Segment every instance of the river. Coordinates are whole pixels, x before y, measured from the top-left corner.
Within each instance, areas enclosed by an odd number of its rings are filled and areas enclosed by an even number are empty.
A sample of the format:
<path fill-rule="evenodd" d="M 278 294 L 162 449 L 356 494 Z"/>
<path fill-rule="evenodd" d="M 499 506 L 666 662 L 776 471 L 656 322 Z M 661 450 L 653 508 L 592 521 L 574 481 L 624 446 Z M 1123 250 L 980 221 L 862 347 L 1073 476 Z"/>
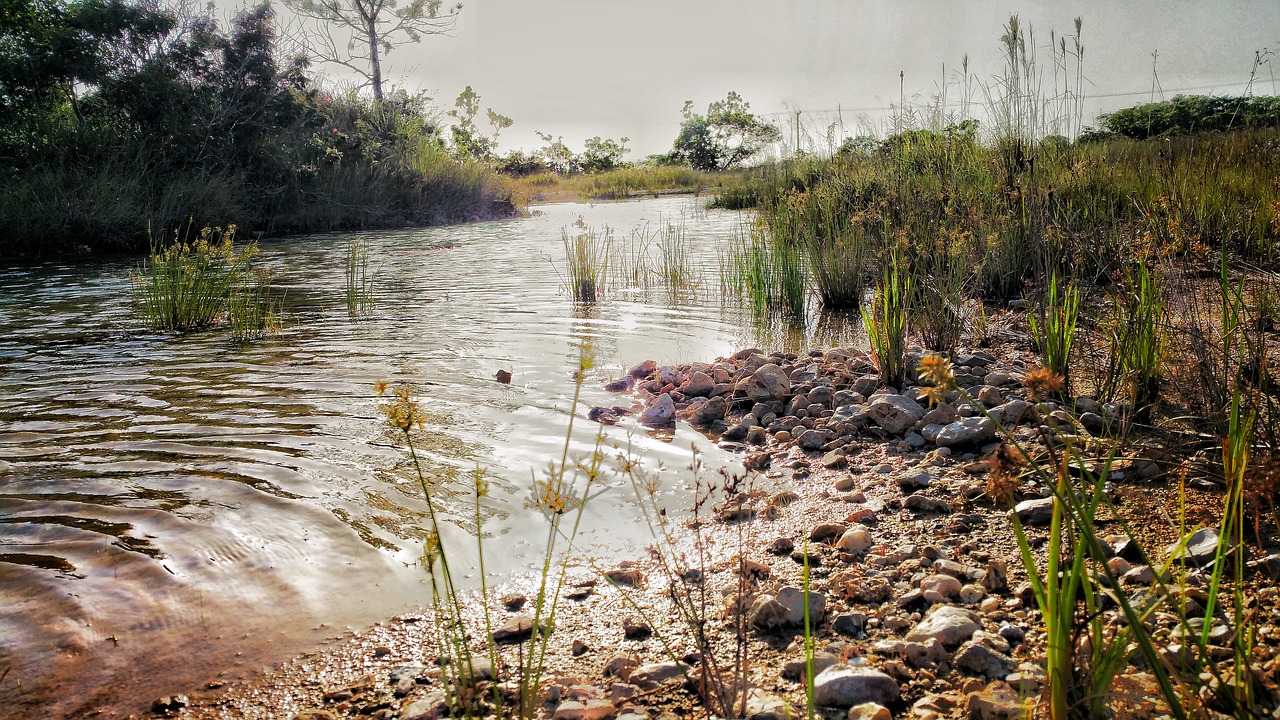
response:
<path fill-rule="evenodd" d="M 531 482 L 563 450 L 580 350 L 588 344 L 594 365 L 584 381 L 570 455 L 590 452 L 598 426 L 584 419 L 590 406 L 630 403 L 603 390 L 601 382 L 648 358 L 663 363 L 710 360 L 748 346 L 793 350 L 852 341 L 856 328 L 846 320 L 779 329 L 720 296 L 719 259 L 746 220 L 740 213 L 702 210 L 702 199 L 678 197 L 617 203 L 542 205 L 529 217 L 463 226 L 274 239 L 261 242 L 258 264 L 271 270 L 287 310 L 281 331 L 245 345 L 221 330 L 178 334 L 147 331 L 134 311 L 129 275 L 136 259 L 9 267 L 0 274 L 0 717 L 111 717 L 145 709 L 155 697 L 246 674 L 342 632 L 421 605 L 426 600 L 421 555 L 425 504 L 407 452 L 381 418 L 375 381 L 412 384 L 430 415 L 421 450 L 427 475 L 446 520 L 446 541 L 465 569 L 475 558 L 469 473 L 483 467 L 491 483 L 479 529 L 486 539 L 488 568 L 497 581 L 528 573 L 546 532 L 545 519 L 526 503 Z M 676 293 L 651 272 L 616 281 L 594 305 L 574 304 L 564 288 L 562 233 L 579 219 L 595 229 L 611 228 L 620 246 L 648 247 L 653 268 L 664 229 L 679 227 L 696 282 Z M 672 433 L 645 432 L 628 419 L 607 431 L 606 443 L 629 443 L 663 479 L 663 493 L 682 493 L 693 445 L 712 470 L 736 459 L 682 424 Z M 584 547 L 604 556 L 626 554 L 645 543 L 646 532 L 629 487 L 609 479 L 586 510 Z M 349 318 L 344 294 L 346 249 L 354 237 L 368 248 L 376 305 L 365 318 Z M 495 381 L 498 369 L 513 373 L 510 385 Z"/>

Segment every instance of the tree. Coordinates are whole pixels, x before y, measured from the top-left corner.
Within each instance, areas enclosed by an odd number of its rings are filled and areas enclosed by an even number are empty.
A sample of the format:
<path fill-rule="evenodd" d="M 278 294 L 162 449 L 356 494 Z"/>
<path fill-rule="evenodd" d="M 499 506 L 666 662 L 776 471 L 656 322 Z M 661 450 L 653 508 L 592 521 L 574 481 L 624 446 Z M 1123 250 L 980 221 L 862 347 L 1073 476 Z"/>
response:
<path fill-rule="evenodd" d="M 450 127 L 453 150 L 458 157 L 487 161 L 494 159 L 498 138 L 502 130 L 511 127 L 513 120 L 490 109 L 485 112 L 493 133 L 489 135 L 483 134 L 475 123 L 475 119 L 480 109 L 480 96 L 468 85 L 459 95 L 455 102 L 455 108 L 447 112 L 456 122 Z"/>
<path fill-rule="evenodd" d="M 462 7 L 461 3 L 445 7 L 442 0 L 410 0 L 402 8 L 399 0 L 286 0 L 286 4 L 297 14 L 331 25 L 327 32 L 306 33 L 302 39 L 319 60 L 347 67 L 365 79 L 377 102 L 383 101 L 383 85 L 382 58 L 400 44 L 421 42 L 422 36 L 449 33 L 454 27 Z M 351 35 L 345 49 L 340 48 L 332 33 L 334 29 L 350 31 Z"/>
<path fill-rule="evenodd" d="M 678 136 L 674 143 L 671 156 L 688 162 L 695 170 L 716 171 L 728 169 L 749 159 L 770 144 L 781 140 L 781 134 L 776 126 L 751 113 L 749 104 L 732 90 L 724 100 L 711 102 L 705 116 L 692 112 L 693 101 L 686 101 L 682 110 L 683 122 Z"/>
<path fill-rule="evenodd" d="M 579 163 L 583 171 L 590 174 L 609 171 L 624 165 L 622 157 L 630 151 L 626 146 L 629 141 L 628 137 L 623 137 L 616 141 L 612 139 L 595 136 L 585 140 L 584 149 L 579 158 Z"/>

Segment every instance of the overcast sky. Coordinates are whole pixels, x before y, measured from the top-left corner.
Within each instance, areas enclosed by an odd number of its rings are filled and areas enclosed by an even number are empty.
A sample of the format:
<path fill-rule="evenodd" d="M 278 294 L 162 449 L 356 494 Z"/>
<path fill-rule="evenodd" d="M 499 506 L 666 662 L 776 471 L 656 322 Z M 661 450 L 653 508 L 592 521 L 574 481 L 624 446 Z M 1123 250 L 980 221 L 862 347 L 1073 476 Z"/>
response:
<path fill-rule="evenodd" d="M 685 99 L 700 109 L 733 89 L 791 134 L 793 111 L 800 110 L 812 135 L 829 124 L 843 121 L 842 135 L 858 134 L 859 123 L 883 126 L 890 104 L 898 103 L 900 70 L 908 102 L 924 103 L 949 80 L 949 100 L 959 101 L 957 86 L 962 57 L 968 54 L 970 74 L 987 85 L 1001 70 L 1000 34 L 1011 12 L 1033 28 L 1036 46 L 1048 46 L 1051 31 L 1074 36 L 1073 18 L 1082 17 L 1088 122 L 1100 111 L 1130 105 L 1151 98 L 1153 51 L 1159 51 L 1155 69 L 1165 94 L 1239 93 L 1246 87 L 1256 50 L 1280 50 L 1280 1 L 1122 0 L 996 2 L 953 0 L 626 0 L 466 0 L 453 35 L 425 37 L 421 44 L 398 47 L 386 59 L 384 74 L 397 85 L 427 91 L 446 107 L 467 84 L 475 88 L 483 104 L 515 120 L 502 137 L 503 148 L 539 146 L 535 130 L 560 135 L 576 150 L 588 136 L 631 137 L 632 159 L 671 149 Z M 1273 67 L 1263 65 L 1253 92 L 1274 95 Z M 1053 81 L 1047 50 L 1041 50 L 1046 86 Z"/>

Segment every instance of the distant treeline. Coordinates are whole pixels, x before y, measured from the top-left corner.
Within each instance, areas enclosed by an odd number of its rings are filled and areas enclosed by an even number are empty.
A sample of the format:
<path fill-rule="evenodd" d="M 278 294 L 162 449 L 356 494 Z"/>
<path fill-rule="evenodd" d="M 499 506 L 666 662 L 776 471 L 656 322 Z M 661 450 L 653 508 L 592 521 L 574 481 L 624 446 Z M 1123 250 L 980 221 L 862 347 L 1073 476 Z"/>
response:
<path fill-rule="evenodd" d="M 119 0 L 9 0 L 0 9 L 0 217 L 7 230 L 0 238 L 0 255 L 44 255 L 147 247 L 149 226 L 154 234 L 193 221 L 197 226 L 235 223 L 245 230 L 272 233 L 457 222 L 512 213 L 507 185 L 486 165 L 458 160 L 446 151 L 424 97 L 397 92 L 378 104 L 353 93 L 327 93 L 312 85 L 305 60 L 280 57 L 267 4 L 245 10 L 225 29 L 206 15 L 185 16 Z"/>
<path fill-rule="evenodd" d="M 1280 97 L 1272 96 L 1253 97 L 1179 96 L 1167 101 L 1143 104 L 1113 112 L 1100 118 L 1107 132 L 1137 139 L 1144 139 L 1170 133 L 1280 128 Z"/>

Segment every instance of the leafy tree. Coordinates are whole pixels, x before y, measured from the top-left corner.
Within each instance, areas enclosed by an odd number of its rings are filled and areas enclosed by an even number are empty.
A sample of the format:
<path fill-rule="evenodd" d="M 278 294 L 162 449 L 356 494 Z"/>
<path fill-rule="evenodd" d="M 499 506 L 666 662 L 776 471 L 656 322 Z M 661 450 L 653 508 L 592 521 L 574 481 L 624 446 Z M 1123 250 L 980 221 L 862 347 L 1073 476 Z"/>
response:
<path fill-rule="evenodd" d="M 538 151 L 538 156 L 550 171 L 563 175 L 575 174 L 581 170 L 579 159 L 563 141 L 563 137 L 555 137 L 550 134 L 535 131 L 538 136 L 547 145 Z"/>
<path fill-rule="evenodd" d="M 687 162 L 695 169 L 705 171 L 717 171 L 731 168 L 749 159 L 770 144 L 781 140 L 781 134 L 776 126 L 751 113 L 749 103 L 732 90 L 724 100 L 711 102 L 705 115 L 694 114 L 692 101 L 686 101 L 682 110 L 683 122 L 678 136 L 674 143 L 671 155 Z"/>
<path fill-rule="evenodd" d="M 514 124 L 512 119 L 496 112 L 490 108 L 485 112 L 493 133 L 486 135 L 481 133 L 474 120 L 480 111 L 479 95 L 468 85 L 455 101 L 455 108 L 447 113 L 457 121 L 450 127 L 452 143 L 455 154 L 460 157 L 486 161 L 494 159 L 500 132 Z"/>
<path fill-rule="evenodd" d="M 623 166 L 622 157 L 630 151 L 626 146 L 630 139 L 624 136 L 617 141 L 607 138 L 596 136 L 586 140 L 584 150 L 579 157 L 579 164 L 583 172 L 590 173 L 605 172 Z"/>
<path fill-rule="evenodd" d="M 299 15 L 316 20 L 331 26 L 320 32 L 306 33 L 302 40 L 319 60 L 346 67 L 364 78 L 379 103 L 384 99 L 383 57 L 400 44 L 420 42 L 424 35 L 446 34 L 453 29 L 462 7 L 461 3 L 445 7 L 442 0 L 410 0 L 402 7 L 399 0 L 286 0 L 286 4 Z M 334 31 L 351 33 L 344 49 L 333 35 Z"/>

